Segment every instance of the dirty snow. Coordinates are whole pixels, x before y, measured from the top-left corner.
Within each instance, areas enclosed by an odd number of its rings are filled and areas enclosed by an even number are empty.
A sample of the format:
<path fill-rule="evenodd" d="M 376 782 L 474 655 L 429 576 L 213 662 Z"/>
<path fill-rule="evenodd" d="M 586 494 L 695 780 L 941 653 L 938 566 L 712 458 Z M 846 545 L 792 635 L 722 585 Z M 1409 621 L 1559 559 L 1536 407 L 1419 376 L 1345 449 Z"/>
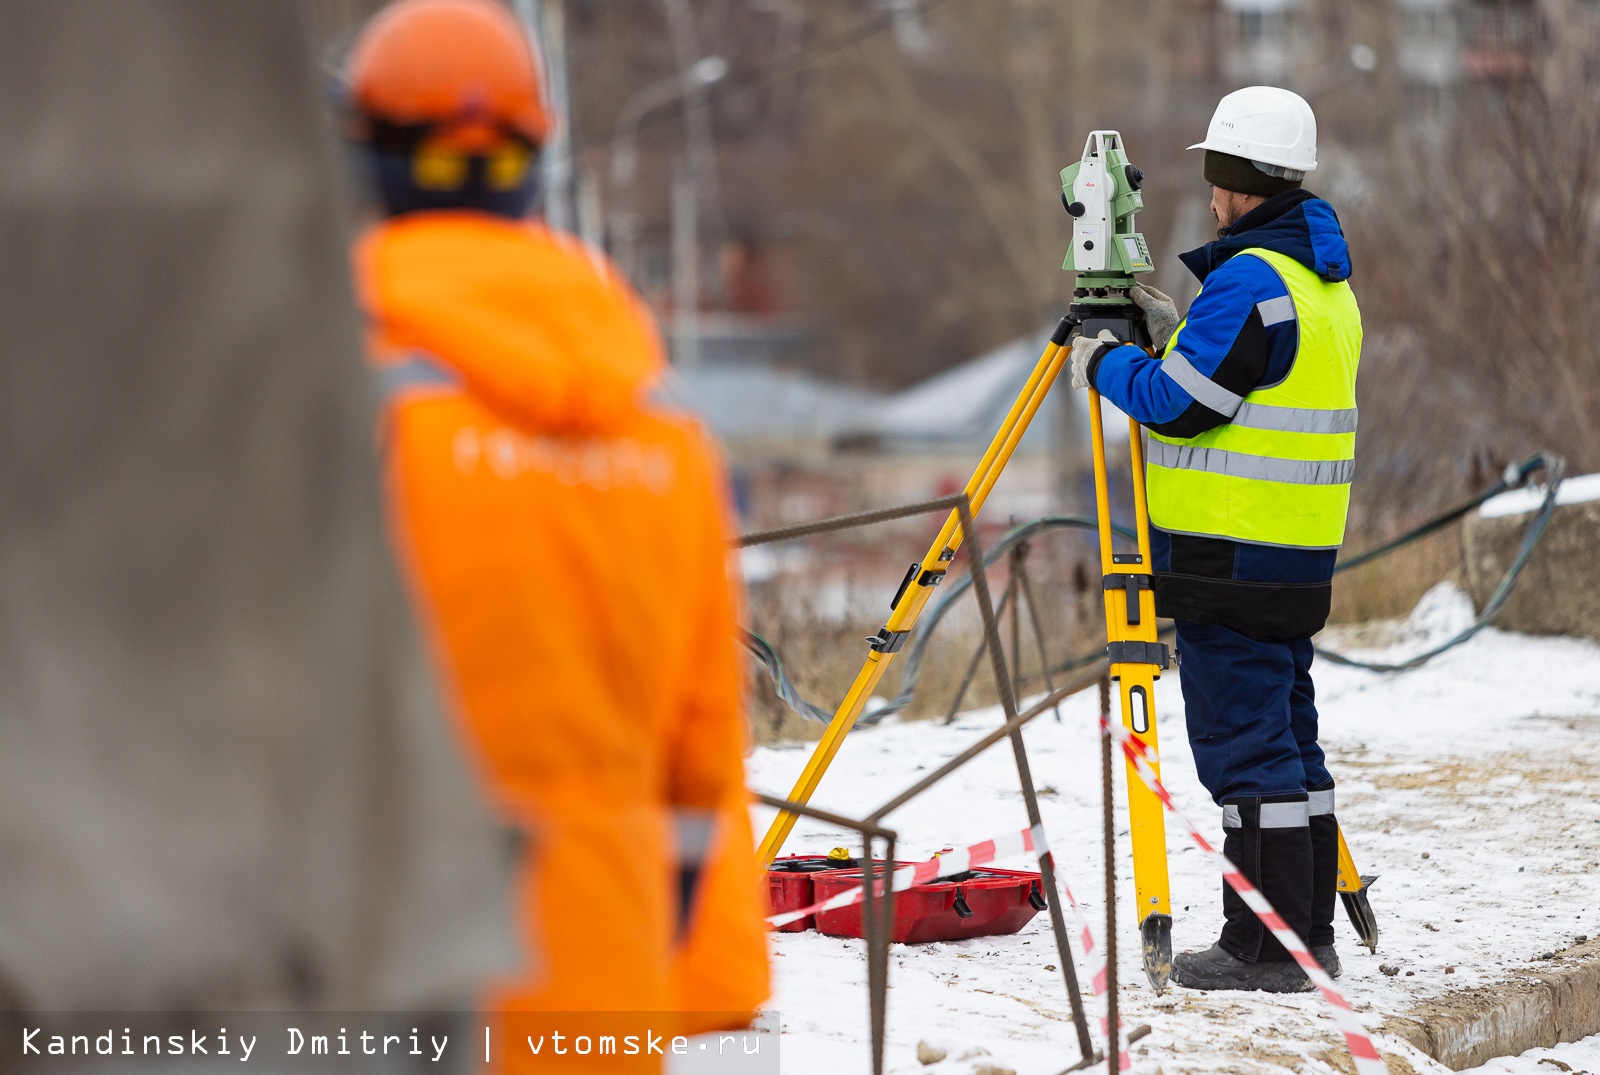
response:
<path fill-rule="evenodd" d="M 1316 671 L 1324 743 L 1339 785 L 1339 814 L 1361 871 L 1380 876 L 1371 894 L 1383 933 L 1377 956 L 1360 947 L 1340 910 L 1338 946 L 1346 969 L 1339 985 L 1370 1028 L 1426 997 L 1505 979 L 1585 935 L 1600 934 L 1600 807 L 1586 780 L 1600 761 L 1600 648 L 1586 641 L 1530 637 L 1490 629 L 1414 673 L 1383 675 L 1321 664 Z M 966 1075 L 982 1064 L 1051 1075 L 1077 1060 L 1077 1052 L 1047 914 L 1013 936 L 893 948 L 886 1068 L 902 1072 L 924 1070 L 915 1053 L 920 1039 L 948 1048 L 949 1058 L 926 1068 L 930 1075 Z M 1143 980 L 1131 918 L 1134 901 L 1119 764 L 1119 960 L 1125 1021 L 1154 1027 L 1135 1047 L 1136 1071 L 1345 1070 L 1349 1061 L 1319 997 L 1197 993 L 1175 988 L 1158 998 Z M 867 1065 L 865 970 L 861 942 L 804 933 L 774 935 L 775 1009 L 782 1014 L 785 1071 L 864 1071 Z M 1103 923 L 1095 691 L 1064 702 L 1059 723 L 1046 714 L 1027 728 L 1026 738 L 1044 821 L 1061 870 L 1093 922 Z M 814 799 L 816 805 L 858 817 L 1001 722 L 997 708 L 966 713 L 953 724 L 892 723 L 852 732 Z M 1003 743 L 890 817 L 906 859 L 1025 827 L 1011 750 Z M 1168 825 L 1175 950 L 1206 946 L 1220 929 L 1219 879 L 1177 826 Z M 1431 590 L 1407 621 L 1326 640 L 1387 660 L 1401 659 L 1451 635 L 1473 617 L 1466 595 L 1444 585 Z M 1163 774 L 1179 803 L 1220 843 L 1220 813 L 1197 783 L 1183 728 L 1181 696 L 1174 673 L 1156 685 Z M 749 760 L 753 787 L 785 794 L 809 757 L 810 745 L 761 748 Z M 802 819 L 784 852 L 822 851 L 851 841 L 848 835 Z M 1379 1043 L 1421 1070 L 1444 1070 L 1394 1038 Z"/>

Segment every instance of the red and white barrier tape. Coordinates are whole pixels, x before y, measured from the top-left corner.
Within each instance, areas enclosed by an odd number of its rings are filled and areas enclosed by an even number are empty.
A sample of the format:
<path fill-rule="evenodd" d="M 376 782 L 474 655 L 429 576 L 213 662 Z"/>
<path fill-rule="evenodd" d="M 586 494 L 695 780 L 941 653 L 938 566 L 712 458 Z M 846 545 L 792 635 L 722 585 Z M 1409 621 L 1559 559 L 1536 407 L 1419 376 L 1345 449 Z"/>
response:
<path fill-rule="evenodd" d="M 1056 879 L 1079 935 L 1080 943 L 1089 970 L 1090 992 L 1095 997 L 1101 1042 L 1109 1042 L 1108 974 L 1105 951 L 1097 945 L 1094 935 L 1081 908 L 1075 898 L 1058 865 L 1055 872 Z M 1119 1017 L 1119 1070 L 1129 1070 L 1132 1063 L 1126 1032 Z"/>
<path fill-rule="evenodd" d="M 942 854 L 930 860 L 901 867 L 892 876 L 893 890 L 898 892 L 945 877 L 954 875 L 1014 854 L 1030 851 L 1039 859 L 1050 852 L 1042 828 L 1027 829 Z M 1107 1040 L 1108 1008 L 1106 1001 L 1108 978 L 1104 950 L 1098 946 L 1092 931 L 1058 865 L 1054 874 L 1072 915 L 1089 968 L 1092 994 L 1097 998 L 1101 1040 Z M 854 904 L 863 900 L 864 888 L 859 885 L 800 910 L 769 916 L 766 921 L 774 927 L 785 925 L 820 912 Z M 1119 1069 L 1124 1070 L 1131 1068 L 1131 1056 L 1127 1046 L 1126 1033 L 1122 1030 Z M 882 893 L 881 881 L 877 892 Z"/>
<path fill-rule="evenodd" d="M 1222 852 L 1211 846 L 1190 818 L 1181 811 L 1155 773 L 1145 744 L 1130 734 L 1120 723 L 1102 714 L 1101 723 L 1119 745 L 1144 783 L 1185 827 L 1195 844 L 1220 867 L 1224 879 L 1290 953 L 1321 993 L 1344 1037 L 1359 1075 L 1387 1075 L 1387 1068 L 1363 1025 L 1322 967 L 1296 933 L 1288 926 L 1266 898 Z"/>
<path fill-rule="evenodd" d="M 1042 827 L 1035 829 L 1025 829 L 953 851 L 945 852 L 930 860 L 907 865 L 895 870 L 890 879 L 895 892 L 957 874 L 1011 855 L 1029 852 L 1041 855 L 1048 850 Z M 864 897 L 864 888 L 859 885 L 800 910 L 770 916 L 765 920 L 774 927 L 783 926 L 820 912 L 854 904 Z M 884 890 L 881 879 L 875 892 L 880 895 Z"/>

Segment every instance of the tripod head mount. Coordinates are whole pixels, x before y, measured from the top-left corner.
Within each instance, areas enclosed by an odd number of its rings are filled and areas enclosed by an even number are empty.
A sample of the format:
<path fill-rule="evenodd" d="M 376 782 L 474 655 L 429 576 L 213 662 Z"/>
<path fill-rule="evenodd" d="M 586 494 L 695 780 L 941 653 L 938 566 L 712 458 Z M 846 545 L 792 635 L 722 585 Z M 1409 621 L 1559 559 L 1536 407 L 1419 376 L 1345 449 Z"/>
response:
<path fill-rule="evenodd" d="M 1135 228 L 1135 214 L 1143 208 L 1142 188 L 1143 172 L 1128 161 L 1120 133 L 1101 129 L 1089 134 L 1081 160 L 1061 171 L 1063 205 L 1074 220 L 1072 247 L 1063 264 L 1064 270 L 1077 273 L 1074 305 L 1125 304 L 1136 275 L 1154 271 L 1144 237 Z"/>

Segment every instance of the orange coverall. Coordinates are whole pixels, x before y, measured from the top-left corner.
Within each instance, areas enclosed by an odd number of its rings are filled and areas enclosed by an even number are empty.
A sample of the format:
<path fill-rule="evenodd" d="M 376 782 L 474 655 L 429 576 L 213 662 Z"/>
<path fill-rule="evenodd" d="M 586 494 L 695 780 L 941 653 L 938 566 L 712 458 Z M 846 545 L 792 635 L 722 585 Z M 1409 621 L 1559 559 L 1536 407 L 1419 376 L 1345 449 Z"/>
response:
<path fill-rule="evenodd" d="M 530 834 L 518 898 L 532 958 L 530 978 L 497 988 L 489 1007 L 517 1011 L 679 1012 L 672 1034 L 740 1026 L 769 993 L 764 910 L 744 788 L 744 728 L 728 550 L 730 528 L 720 459 L 699 426 L 644 399 L 664 364 L 654 324 L 627 284 L 595 253 L 536 224 L 464 211 L 410 214 L 381 224 L 362 239 L 355 254 L 362 297 L 373 323 L 373 357 L 386 388 L 385 468 L 396 540 L 470 742 L 500 806 Z M 708 819 L 711 843 L 690 889 L 679 861 L 694 862 Z"/>

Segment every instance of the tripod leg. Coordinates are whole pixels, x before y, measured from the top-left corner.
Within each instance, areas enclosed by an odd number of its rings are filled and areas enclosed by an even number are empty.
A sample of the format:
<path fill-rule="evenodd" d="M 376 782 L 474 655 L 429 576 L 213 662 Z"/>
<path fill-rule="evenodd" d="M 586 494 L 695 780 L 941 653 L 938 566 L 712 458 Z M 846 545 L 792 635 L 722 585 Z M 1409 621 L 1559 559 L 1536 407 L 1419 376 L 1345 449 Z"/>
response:
<path fill-rule="evenodd" d="M 872 651 L 868 657 L 813 752 L 805 768 L 788 796 L 789 800 L 803 804 L 809 801 L 820 781 L 886 670 L 893 655 Z M 771 824 L 758 851 L 762 865 L 769 864 L 777 855 L 799 817 L 782 810 Z"/>
<path fill-rule="evenodd" d="M 1159 992 L 1165 988 L 1171 971 L 1171 909 L 1163 806 L 1129 767 L 1128 771 L 1129 803 L 1144 969 L 1153 987 Z M 1164 656 L 1158 664 L 1146 663 L 1122 678 L 1124 697 L 1123 713 L 1125 726 L 1147 746 L 1150 758 L 1159 759 L 1157 717 L 1154 702 L 1153 683 L 1167 663 Z M 1140 564 L 1147 580 L 1153 577 L 1142 431 L 1138 423 L 1129 420 L 1129 449 Z M 1140 607 L 1139 630 L 1133 633 L 1134 639 L 1159 646 L 1153 588 L 1149 585 L 1137 590 L 1122 589 L 1125 604 L 1131 600 Z M 1136 687 L 1144 689 L 1142 700 L 1133 694 Z M 1140 702 L 1149 709 L 1141 719 Z M 1131 794 L 1137 784 L 1139 795 Z"/>
<path fill-rule="evenodd" d="M 869 641 L 870 652 L 788 797 L 792 802 L 808 803 L 891 661 L 913 627 L 961 543 L 960 512 L 953 509 L 921 563 L 922 570 L 909 583 L 882 630 Z M 965 489 L 971 515 L 978 513 L 1060 372 L 1070 352 L 1064 346 L 1076 321 L 1064 317 Z M 799 816 L 780 810 L 763 838 L 758 855 L 764 865 L 777 856 Z"/>
<path fill-rule="evenodd" d="M 1377 923 L 1368 898 L 1368 890 L 1378 877 L 1371 875 L 1360 875 L 1341 828 L 1338 835 L 1338 874 L 1337 887 L 1348 915 L 1362 943 L 1375 953 L 1379 934 Z"/>
<path fill-rule="evenodd" d="M 1104 597 L 1111 676 L 1117 680 L 1123 725 L 1159 758 L 1153 683 L 1167 663 L 1166 647 L 1158 641 L 1151 575 L 1148 518 L 1145 505 L 1143 461 L 1138 427 L 1130 422 L 1130 450 L 1139 552 L 1121 554 L 1113 552 L 1103 420 L 1099 394 L 1090 390 L 1089 399 Z M 1171 916 L 1164 815 L 1161 804 L 1130 768 L 1127 794 L 1144 970 L 1153 988 L 1163 992 L 1171 975 Z"/>
<path fill-rule="evenodd" d="M 1137 913 L 1141 936 L 1144 971 L 1157 993 L 1165 990 L 1172 968 L 1171 917 L 1164 809 L 1158 799 L 1146 788 L 1132 765 L 1125 760 Z M 1112 673 L 1118 681 L 1124 726 L 1150 749 L 1152 758 L 1159 758 L 1153 696 L 1154 672 L 1149 664 L 1115 665 Z"/>

